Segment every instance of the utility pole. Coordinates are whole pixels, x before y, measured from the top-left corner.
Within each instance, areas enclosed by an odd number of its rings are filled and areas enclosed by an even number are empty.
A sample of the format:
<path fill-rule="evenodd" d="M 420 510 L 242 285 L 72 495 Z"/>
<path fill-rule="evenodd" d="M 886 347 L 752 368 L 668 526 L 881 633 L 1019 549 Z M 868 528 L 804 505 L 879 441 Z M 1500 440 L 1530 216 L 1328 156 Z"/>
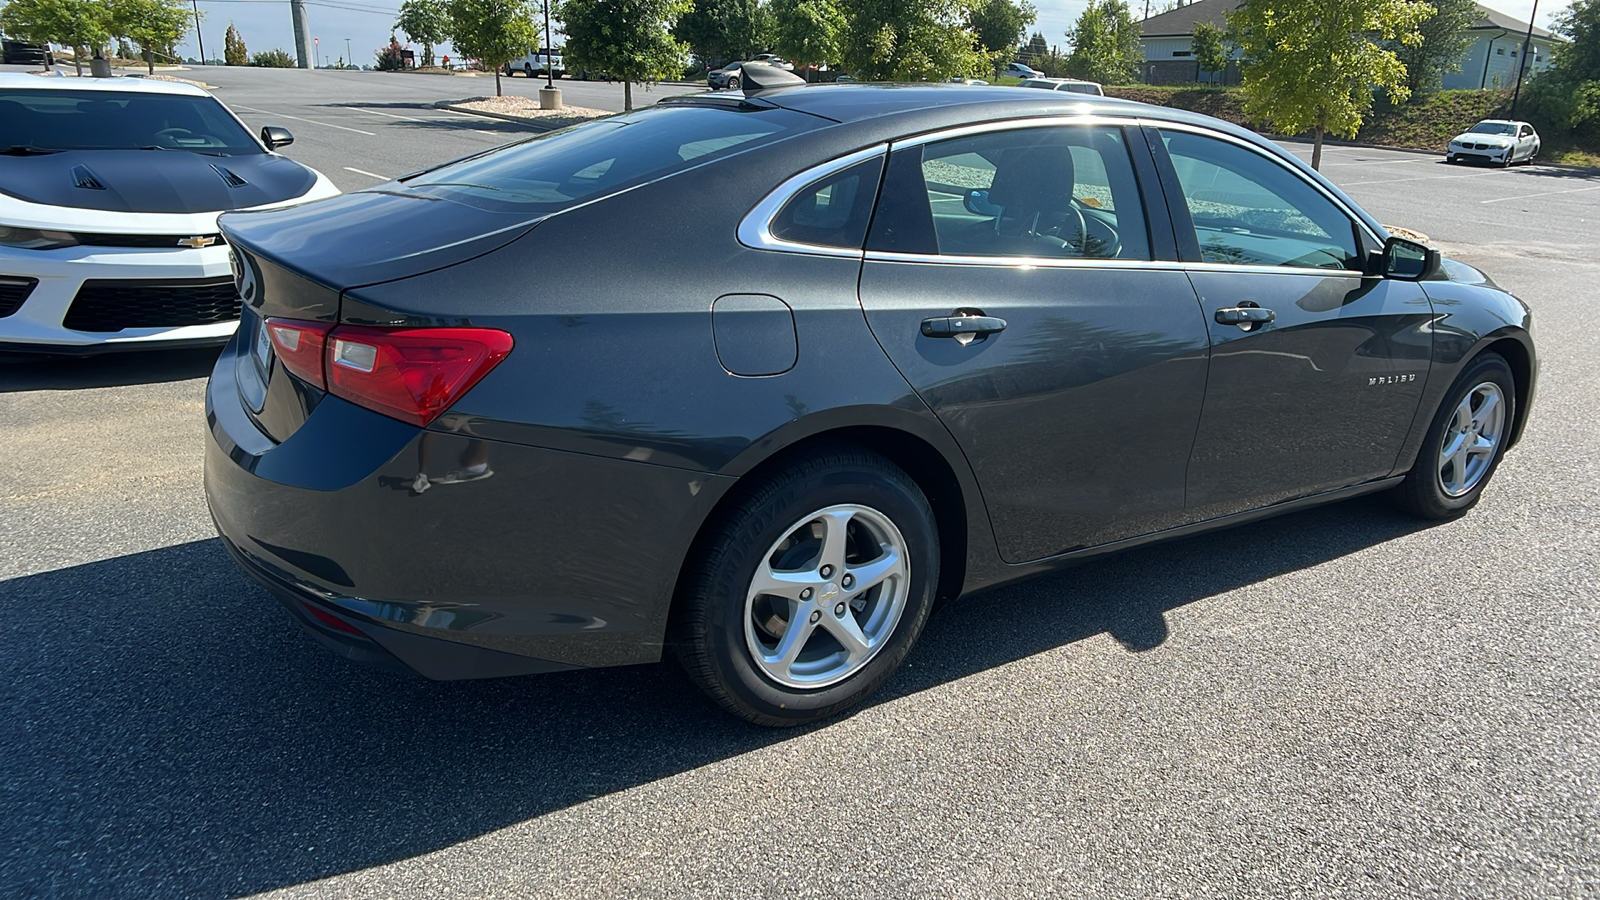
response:
<path fill-rule="evenodd" d="M 351 39 L 347 37 L 345 39 L 347 46 L 346 64 L 352 66 L 354 65 L 353 60 L 353 52 L 351 49 Z"/>
<path fill-rule="evenodd" d="M 1537 6 L 1538 0 L 1534 0 L 1533 8 L 1531 13 L 1527 31 L 1519 60 L 1519 70 L 1510 113 L 1511 118 L 1515 119 L 1522 81 L 1526 69 L 1532 34 L 1537 13 Z"/>
<path fill-rule="evenodd" d="M 298 67 L 305 69 L 314 69 L 316 65 L 316 39 L 310 34 L 308 14 L 304 0 L 290 0 L 292 20 Z"/>
<path fill-rule="evenodd" d="M 197 0 L 191 0 L 194 12 L 196 33 L 196 37 L 199 45 L 200 63 L 205 66 L 206 61 L 203 44 L 203 37 L 201 33 L 200 22 L 200 14 L 198 9 Z"/>
<path fill-rule="evenodd" d="M 551 38 L 549 8 L 549 0 L 544 0 L 543 7 L 545 34 L 544 46 L 545 52 L 545 61 L 547 76 L 547 88 L 553 89 L 553 56 L 551 46 Z"/>

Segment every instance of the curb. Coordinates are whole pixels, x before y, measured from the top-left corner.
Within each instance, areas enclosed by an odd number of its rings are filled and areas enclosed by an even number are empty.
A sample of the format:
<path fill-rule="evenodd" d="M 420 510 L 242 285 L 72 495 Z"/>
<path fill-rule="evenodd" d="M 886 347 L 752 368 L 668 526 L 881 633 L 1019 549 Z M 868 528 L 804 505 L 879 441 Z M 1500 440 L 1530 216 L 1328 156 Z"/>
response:
<path fill-rule="evenodd" d="M 473 109 L 454 105 L 456 101 L 443 100 L 432 103 L 433 108 L 516 123 L 537 131 L 548 132 L 564 126 L 547 125 L 530 119 L 486 111 Z"/>

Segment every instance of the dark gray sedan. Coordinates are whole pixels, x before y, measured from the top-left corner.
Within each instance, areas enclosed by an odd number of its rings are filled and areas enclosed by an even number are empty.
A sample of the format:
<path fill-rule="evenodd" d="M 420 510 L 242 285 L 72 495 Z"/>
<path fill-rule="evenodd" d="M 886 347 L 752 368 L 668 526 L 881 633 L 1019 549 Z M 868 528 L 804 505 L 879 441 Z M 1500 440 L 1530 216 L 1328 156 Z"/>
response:
<path fill-rule="evenodd" d="M 1200 115 L 1063 92 L 950 85 L 772 85 L 684 98 L 511 145 L 380 186 L 291 209 L 225 215 L 246 316 L 208 385 L 206 491 L 219 530 L 236 559 L 323 642 L 345 656 L 449 680 L 656 661 L 670 647 L 699 685 L 732 713 L 769 726 L 813 721 L 855 705 L 894 673 L 939 602 L 1115 550 L 1384 490 L 1418 516 L 1443 520 L 1471 509 L 1525 426 L 1537 374 L 1529 308 L 1476 271 L 1388 233 L 1327 180 L 1257 135 Z"/>

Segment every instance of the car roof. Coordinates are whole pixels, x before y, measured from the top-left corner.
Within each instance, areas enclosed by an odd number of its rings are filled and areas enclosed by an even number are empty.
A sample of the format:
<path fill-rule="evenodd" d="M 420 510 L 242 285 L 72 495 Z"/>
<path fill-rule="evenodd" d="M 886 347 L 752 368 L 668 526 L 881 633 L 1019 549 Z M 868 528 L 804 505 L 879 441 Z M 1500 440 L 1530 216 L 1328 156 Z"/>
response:
<path fill-rule="evenodd" d="M 191 83 L 132 77 L 90 78 L 41 76 L 24 73 L 0 73 L 0 90 L 81 90 L 210 96 L 208 92 Z"/>
<path fill-rule="evenodd" d="M 1086 94 L 1073 94 L 1069 99 L 1057 93 L 1016 86 L 971 85 L 936 82 L 902 84 L 879 82 L 799 85 L 756 93 L 756 97 L 779 106 L 845 123 L 889 115 L 917 118 L 919 113 L 943 120 L 954 107 L 972 107 L 966 111 L 979 117 L 1006 118 L 1033 114 L 1044 115 L 1087 111 L 1191 121 L 1195 115 L 1176 110 L 1132 101 Z M 1091 104 L 1087 110 L 1081 104 Z"/>

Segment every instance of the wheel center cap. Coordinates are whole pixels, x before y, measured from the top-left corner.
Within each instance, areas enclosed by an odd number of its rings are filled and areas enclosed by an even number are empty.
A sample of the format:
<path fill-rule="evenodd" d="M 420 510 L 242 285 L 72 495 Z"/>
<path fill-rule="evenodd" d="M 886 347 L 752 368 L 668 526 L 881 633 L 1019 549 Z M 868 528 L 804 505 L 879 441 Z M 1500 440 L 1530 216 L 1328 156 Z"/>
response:
<path fill-rule="evenodd" d="M 821 588 L 819 594 L 821 600 L 828 600 L 836 596 L 839 592 L 837 585 L 833 582 L 827 582 Z"/>

